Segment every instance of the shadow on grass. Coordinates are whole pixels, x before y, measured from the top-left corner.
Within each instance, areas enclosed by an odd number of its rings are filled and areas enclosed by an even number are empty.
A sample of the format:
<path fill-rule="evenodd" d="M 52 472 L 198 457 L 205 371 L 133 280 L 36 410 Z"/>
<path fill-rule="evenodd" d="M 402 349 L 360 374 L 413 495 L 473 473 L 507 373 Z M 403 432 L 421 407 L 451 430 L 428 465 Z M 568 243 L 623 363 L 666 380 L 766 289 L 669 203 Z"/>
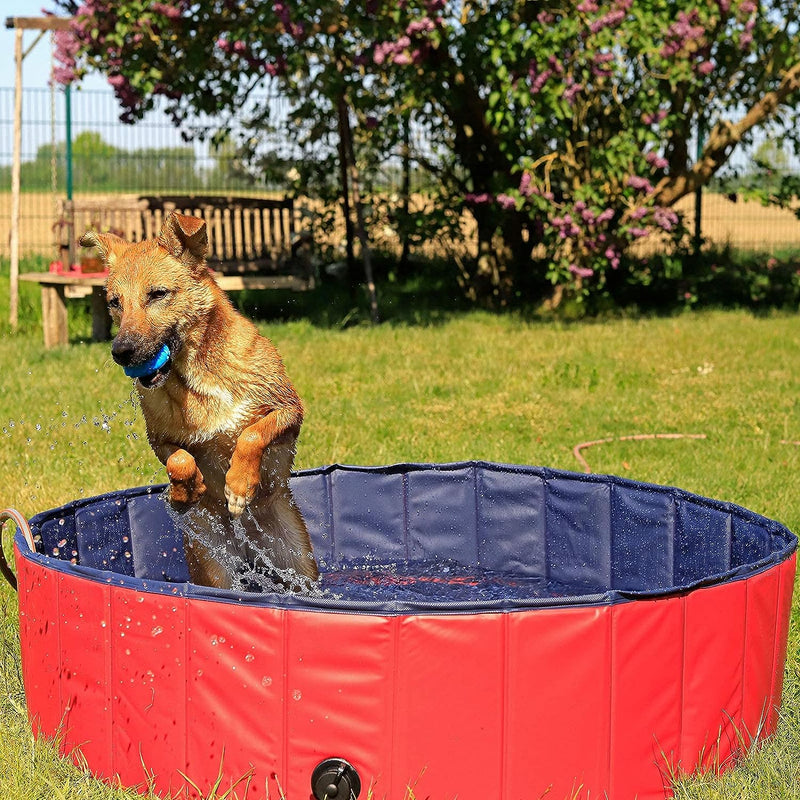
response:
<path fill-rule="evenodd" d="M 455 269 L 445 262 L 413 263 L 402 276 L 395 265 L 389 260 L 379 260 L 375 266 L 375 272 L 380 320 L 384 324 L 434 326 L 474 309 L 457 283 Z M 368 297 L 363 286 L 349 286 L 343 279 L 323 274 L 319 279 L 317 288 L 308 292 L 276 291 L 242 291 L 232 295 L 233 303 L 248 317 L 262 321 L 282 321 L 305 320 L 316 327 L 337 329 L 370 324 Z"/>
<path fill-rule="evenodd" d="M 796 312 L 800 303 L 800 255 L 795 251 L 778 254 L 743 253 L 726 247 L 686 256 L 679 264 L 674 258 L 659 256 L 625 261 L 618 270 L 608 274 L 604 288 L 593 292 L 586 298 L 567 298 L 556 311 L 548 309 L 545 302 L 550 286 L 532 277 L 546 272 L 543 264 L 531 265 L 528 277 L 523 273 L 518 276 L 518 292 L 508 305 L 489 313 L 510 314 L 524 322 L 557 322 L 565 324 L 613 319 L 673 316 L 694 309 L 746 309 L 757 315 L 778 310 Z M 374 267 L 381 323 L 389 325 L 435 327 L 480 307 L 466 298 L 454 264 L 444 260 L 412 260 L 402 269 L 392 257 L 376 254 Z M 302 320 L 317 328 L 340 329 L 370 324 L 368 299 L 364 286 L 359 284 L 361 265 L 356 264 L 352 282 L 322 272 L 316 289 L 304 293 L 286 290 L 242 291 L 230 295 L 235 306 L 251 319 L 261 322 L 286 322 Z M 39 286 L 20 284 L 19 330 L 24 333 L 41 332 L 41 311 Z M 69 301 L 69 331 L 71 343 L 92 341 L 89 299 Z M 8 332 L 8 261 L 0 258 L 0 333 Z M 21 264 L 21 271 L 46 270 L 42 259 L 32 258 Z"/>

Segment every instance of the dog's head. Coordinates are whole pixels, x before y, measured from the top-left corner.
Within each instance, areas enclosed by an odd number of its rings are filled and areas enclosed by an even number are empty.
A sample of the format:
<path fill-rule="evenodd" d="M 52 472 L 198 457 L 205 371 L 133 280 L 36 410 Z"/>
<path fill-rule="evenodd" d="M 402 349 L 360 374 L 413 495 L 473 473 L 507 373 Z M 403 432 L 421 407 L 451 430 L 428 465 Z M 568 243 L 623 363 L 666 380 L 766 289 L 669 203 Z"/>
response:
<path fill-rule="evenodd" d="M 207 235 L 205 221 L 196 217 L 173 213 L 166 219 L 157 240 L 130 243 L 114 235 L 88 232 L 79 240 L 82 246 L 96 248 L 108 269 L 106 293 L 109 310 L 119 329 L 112 343 L 112 356 L 117 363 L 136 372 L 137 365 L 148 365 L 167 346 L 170 358 L 152 371 L 137 376 L 144 388 L 156 388 L 164 383 L 173 365 L 173 359 L 183 347 L 187 331 L 213 307 L 213 296 L 209 289 L 210 276 L 206 265 Z"/>

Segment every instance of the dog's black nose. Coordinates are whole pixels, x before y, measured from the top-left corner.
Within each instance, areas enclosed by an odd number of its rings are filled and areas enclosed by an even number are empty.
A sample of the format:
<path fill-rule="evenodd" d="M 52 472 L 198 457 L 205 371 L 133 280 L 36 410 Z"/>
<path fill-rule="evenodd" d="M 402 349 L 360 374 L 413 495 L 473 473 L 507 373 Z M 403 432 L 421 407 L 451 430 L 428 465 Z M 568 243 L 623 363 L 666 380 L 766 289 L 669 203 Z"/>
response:
<path fill-rule="evenodd" d="M 135 345 L 128 339 L 117 336 L 113 341 L 111 349 L 112 356 L 115 362 L 122 366 L 126 366 L 132 363 L 135 352 Z"/>

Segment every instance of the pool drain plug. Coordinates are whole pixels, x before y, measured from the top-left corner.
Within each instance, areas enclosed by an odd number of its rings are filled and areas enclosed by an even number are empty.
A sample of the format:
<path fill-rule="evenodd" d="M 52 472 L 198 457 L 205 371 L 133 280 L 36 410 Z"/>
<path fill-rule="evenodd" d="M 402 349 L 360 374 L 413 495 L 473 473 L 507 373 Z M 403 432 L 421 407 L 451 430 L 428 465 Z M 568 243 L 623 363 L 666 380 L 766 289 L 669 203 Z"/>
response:
<path fill-rule="evenodd" d="M 311 782 L 313 797 L 317 800 L 357 800 L 361 790 L 361 780 L 355 768 L 348 762 L 341 758 L 328 758 L 319 763 L 312 773 Z"/>

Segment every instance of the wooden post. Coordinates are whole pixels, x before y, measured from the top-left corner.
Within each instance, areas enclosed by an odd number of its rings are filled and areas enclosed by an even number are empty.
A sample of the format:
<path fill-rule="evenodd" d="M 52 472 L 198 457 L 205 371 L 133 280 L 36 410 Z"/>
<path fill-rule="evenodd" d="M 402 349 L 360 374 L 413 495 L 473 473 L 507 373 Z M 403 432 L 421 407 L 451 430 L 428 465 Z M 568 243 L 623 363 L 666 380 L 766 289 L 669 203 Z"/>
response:
<path fill-rule="evenodd" d="M 91 299 L 92 323 L 92 341 L 105 341 L 111 338 L 112 321 L 108 309 L 106 297 L 106 293 L 103 287 L 93 287 Z"/>
<path fill-rule="evenodd" d="M 68 344 L 68 319 L 64 285 L 43 285 L 41 294 L 42 306 L 42 317 L 45 349 Z"/>
<path fill-rule="evenodd" d="M 5 22 L 6 28 L 15 29 L 15 79 L 12 184 L 11 222 L 10 241 L 10 285 L 9 289 L 10 307 L 9 320 L 13 330 L 18 327 L 20 226 L 20 184 L 22 121 L 22 66 L 24 59 L 47 31 L 69 29 L 71 18 L 47 16 L 45 17 L 8 17 Z M 23 51 L 23 35 L 25 29 L 41 31 L 27 51 Z"/>
<path fill-rule="evenodd" d="M 18 326 L 20 215 L 20 177 L 21 155 L 22 109 L 22 73 L 23 51 L 23 31 L 20 27 L 15 32 L 15 77 L 12 186 L 10 260 L 10 283 L 9 292 L 10 304 L 9 321 L 12 329 L 16 330 Z"/>

